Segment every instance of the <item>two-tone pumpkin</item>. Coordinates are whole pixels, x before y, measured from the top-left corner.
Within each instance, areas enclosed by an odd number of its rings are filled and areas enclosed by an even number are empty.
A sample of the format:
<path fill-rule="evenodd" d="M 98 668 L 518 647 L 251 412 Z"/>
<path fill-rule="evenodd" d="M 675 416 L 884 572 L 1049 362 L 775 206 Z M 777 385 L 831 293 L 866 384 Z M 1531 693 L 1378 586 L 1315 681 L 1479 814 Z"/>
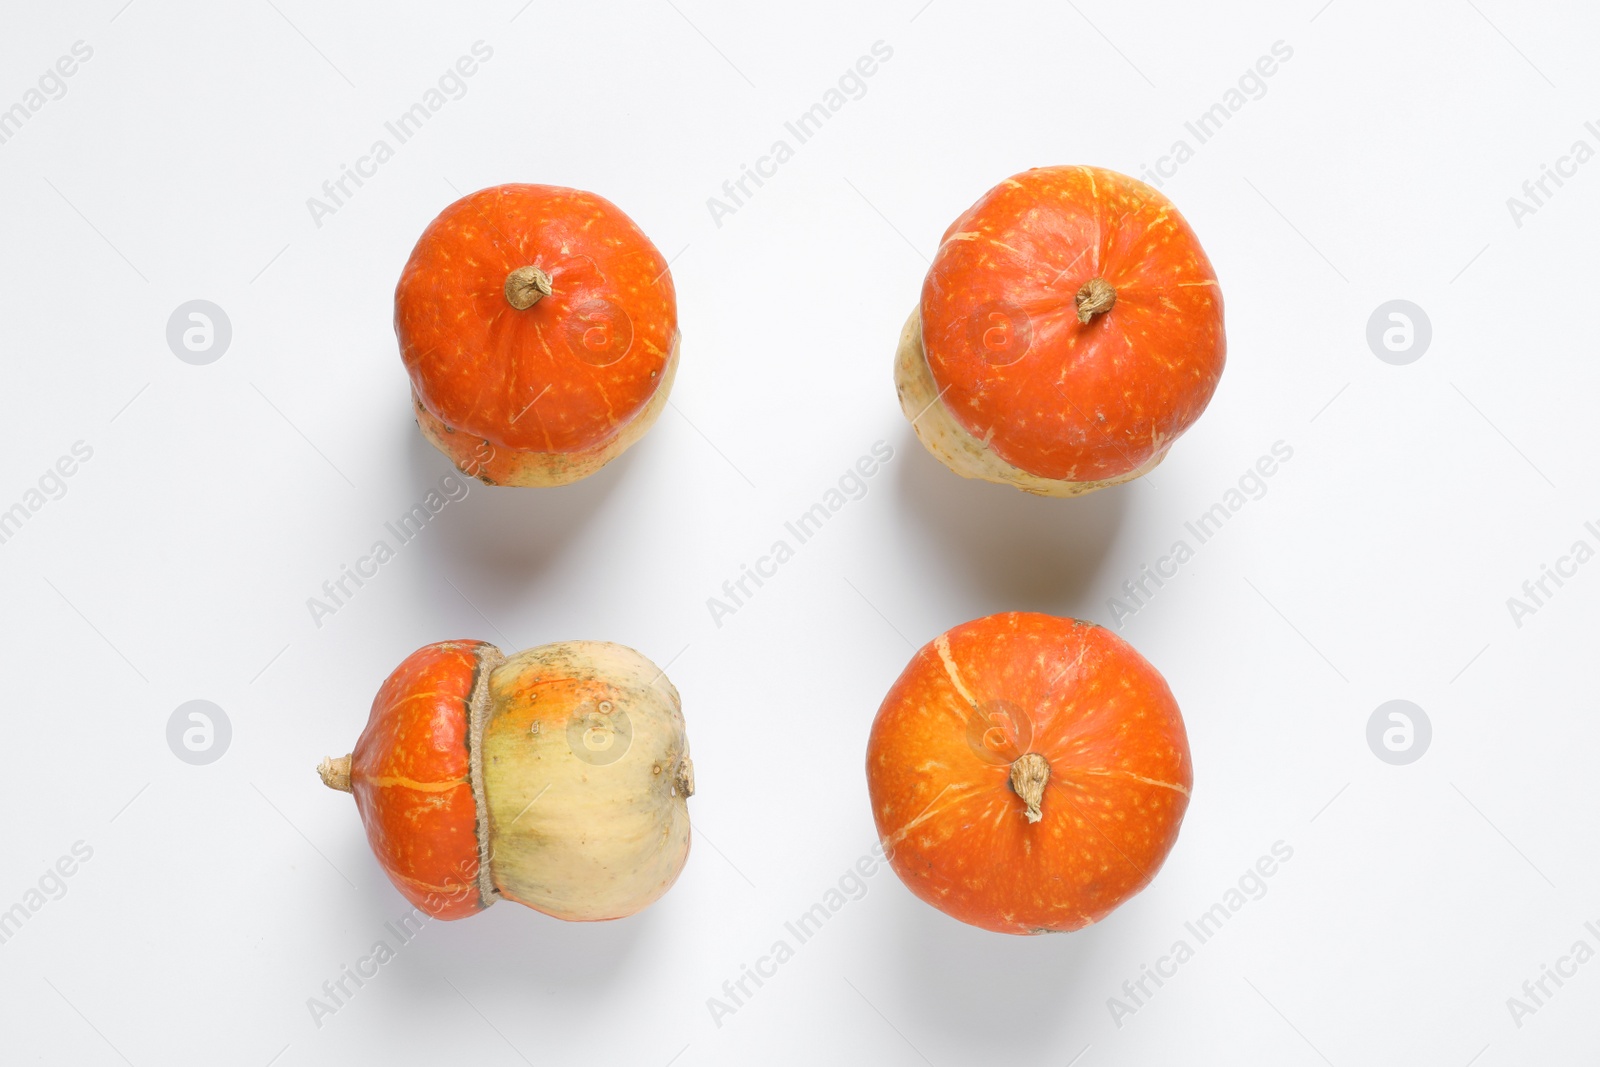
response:
<path fill-rule="evenodd" d="M 691 836 L 686 800 L 693 792 L 693 773 L 678 692 L 660 669 L 632 648 L 584 640 L 542 646 L 507 657 L 485 641 L 447 641 L 423 647 L 400 664 L 379 689 L 368 722 L 351 755 L 323 761 L 318 770 L 327 786 L 353 794 L 373 852 L 395 887 L 423 912 L 442 919 L 465 918 L 503 897 L 565 920 L 604 920 L 630 915 L 658 899 L 673 884 L 686 862 Z"/>
<path fill-rule="evenodd" d="M 1106 169 L 1073 166 L 1030 169 L 995 186 L 947 229 L 924 280 L 920 301 L 903 328 L 895 361 L 895 378 L 902 408 L 925 447 L 956 473 L 1050 496 L 1074 496 L 1135 478 L 1153 469 L 1209 404 L 1226 362 L 1223 305 L 1214 270 L 1189 225 L 1165 196 L 1147 184 Z"/>
<path fill-rule="evenodd" d="M 446 207 L 419 238 L 396 287 L 394 324 L 404 364 L 410 376 L 416 420 L 424 436 L 466 473 L 492 485 L 533 486 L 564 485 L 593 473 L 640 439 L 664 408 L 677 365 L 679 338 L 675 292 L 667 261 L 635 223 L 615 205 L 593 193 L 548 185 L 508 184 L 475 192 Z"/>

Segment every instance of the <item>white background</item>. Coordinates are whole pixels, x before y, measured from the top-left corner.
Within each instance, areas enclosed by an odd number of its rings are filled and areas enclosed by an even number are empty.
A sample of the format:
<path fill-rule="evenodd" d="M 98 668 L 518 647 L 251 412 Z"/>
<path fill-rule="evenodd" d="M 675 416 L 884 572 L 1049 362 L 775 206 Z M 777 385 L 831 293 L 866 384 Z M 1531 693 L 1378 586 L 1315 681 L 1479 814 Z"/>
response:
<path fill-rule="evenodd" d="M 0 548 L 7 697 L 0 910 L 20 901 L 78 840 L 94 855 L 0 947 L 0 1042 L 6 1062 L 173 1064 L 988 1064 L 1562 1064 L 1592 1061 L 1600 962 L 1589 962 L 1519 1028 L 1506 1003 L 1599 920 L 1593 661 L 1600 565 L 1584 568 L 1518 628 L 1505 603 L 1597 520 L 1593 232 L 1600 163 L 1589 164 L 1517 227 L 1505 203 L 1598 120 L 1592 8 L 1488 0 L 1091 4 L 638 2 L 317 5 L 106 2 L 8 7 L 0 35 L 1 109 L 81 39 L 94 55 L 0 150 L 5 430 L 0 509 L 16 503 L 80 439 L 94 456 Z M 1098 926 L 1069 936 L 1018 939 L 967 928 L 922 904 L 883 871 L 720 1027 L 707 1006 L 872 846 L 862 752 L 874 710 L 915 646 L 969 617 L 1022 608 L 1111 622 L 1108 601 L 1280 439 L 1294 456 L 1121 632 L 1165 674 L 1185 711 L 1196 768 L 1194 799 L 1176 848 L 1152 887 Z M 1086 162 L 1138 174 L 1281 39 L 1294 55 L 1165 186 L 1213 258 L 1226 298 L 1230 360 L 1211 408 L 1148 480 L 1059 502 L 956 478 L 918 447 L 896 405 L 892 347 L 944 226 L 1000 178 L 1033 165 Z M 466 922 L 431 924 L 320 1027 L 307 1004 L 409 909 L 372 860 L 351 800 L 321 788 L 313 765 L 352 746 L 380 680 L 420 644 L 483 637 L 509 650 L 575 637 L 623 641 L 664 665 L 683 694 L 697 770 L 694 849 L 680 883 L 645 914 L 605 925 L 566 925 L 506 902 Z M 471 489 L 319 628 L 305 603 L 451 470 L 415 431 L 390 322 L 393 283 L 424 224 L 459 194 L 509 180 L 575 185 L 614 199 L 673 261 L 685 347 L 672 405 L 642 443 L 594 478 L 560 490 Z M 747 606 L 716 628 L 705 604 L 880 439 L 896 456 Z M 315 224 L 306 204 L 479 39 L 494 57 L 336 213 Z M 881 39 L 894 56 L 748 203 L 717 226 L 706 204 Z M 1294 857 L 1136 1013 L 1115 1023 L 1108 1004 L 1279 840 Z M 1387 699 L 1416 701 L 1434 725 L 1423 759 L 1391 767 L 1367 747 L 1367 718 Z M 164 338 L 171 311 L 197 297 L 226 309 L 234 340 L 212 365 L 181 363 Z M 234 733 L 220 761 L 191 767 L 168 750 L 168 716 L 192 698 L 220 704 Z M 1373 309 L 1398 297 L 1426 310 L 1434 340 L 1412 365 L 1382 363 L 1365 341 Z"/>

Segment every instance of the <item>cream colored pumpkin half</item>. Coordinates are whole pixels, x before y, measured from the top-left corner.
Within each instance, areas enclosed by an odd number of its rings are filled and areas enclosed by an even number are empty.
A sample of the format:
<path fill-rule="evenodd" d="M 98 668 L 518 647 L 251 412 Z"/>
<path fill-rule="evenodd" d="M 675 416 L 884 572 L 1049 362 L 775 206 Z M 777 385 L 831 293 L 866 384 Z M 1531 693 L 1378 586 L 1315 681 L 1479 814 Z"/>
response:
<path fill-rule="evenodd" d="M 693 792 L 693 776 L 679 695 L 660 669 L 634 650 L 612 643 L 580 641 L 541 646 L 510 657 L 491 672 L 479 753 L 488 827 L 488 866 L 495 891 L 510 899 L 564 920 L 606 920 L 631 915 L 659 898 L 674 882 L 685 864 L 691 840 L 686 798 Z"/>

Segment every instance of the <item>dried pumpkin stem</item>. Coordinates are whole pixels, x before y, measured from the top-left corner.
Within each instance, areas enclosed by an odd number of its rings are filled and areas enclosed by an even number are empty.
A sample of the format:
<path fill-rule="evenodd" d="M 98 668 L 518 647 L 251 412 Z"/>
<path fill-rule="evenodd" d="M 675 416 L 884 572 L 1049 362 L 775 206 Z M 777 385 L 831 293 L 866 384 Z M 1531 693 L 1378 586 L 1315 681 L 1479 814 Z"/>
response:
<path fill-rule="evenodd" d="M 1046 759 L 1038 753 L 1030 752 L 1021 756 L 1010 767 L 1010 783 L 1013 790 L 1024 802 L 1026 817 L 1029 823 L 1036 823 L 1042 819 L 1041 805 L 1045 787 L 1050 777 L 1050 768 Z"/>
<path fill-rule="evenodd" d="M 685 798 L 693 796 L 695 791 L 693 769 L 690 759 L 686 756 L 680 760 L 674 778 L 674 782 L 677 793 Z"/>
<path fill-rule="evenodd" d="M 351 777 L 351 768 L 352 756 L 348 754 L 341 757 L 326 757 L 319 765 L 317 769 L 324 784 L 330 788 L 348 793 L 352 792 Z"/>
<path fill-rule="evenodd" d="M 538 267 L 530 265 L 515 269 L 508 274 L 504 284 L 504 295 L 509 304 L 517 310 L 524 310 L 534 305 L 541 299 L 552 294 L 553 290 L 550 277 Z"/>
<path fill-rule="evenodd" d="M 1115 305 L 1117 298 L 1116 290 L 1105 279 L 1097 277 L 1085 283 L 1076 294 L 1075 299 L 1078 320 L 1083 324 L 1088 324 L 1094 316 L 1108 311 Z"/>

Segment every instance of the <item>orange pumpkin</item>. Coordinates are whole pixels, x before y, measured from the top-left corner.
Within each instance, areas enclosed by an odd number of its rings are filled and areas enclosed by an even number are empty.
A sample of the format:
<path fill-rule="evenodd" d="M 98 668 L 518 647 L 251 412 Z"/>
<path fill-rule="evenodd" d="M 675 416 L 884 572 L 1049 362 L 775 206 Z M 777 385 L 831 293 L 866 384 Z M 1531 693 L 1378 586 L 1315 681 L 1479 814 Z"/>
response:
<path fill-rule="evenodd" d="M 1226 362 L 1223 307 L 1214 271 L 1192 230 L 1167 198 L 1146 184 L 1112 171 L 1088 167 L 1045 167 L 1018 174 L 992 189 L 948 228 L 927 274 L 919 304 L 903 329 L 895 365 L 900 403 L 926 448 L 957 473 L 1051 496 L 1071 496 L 1128 480 L 1150 471 L 1206 408 Z"/>
<path fill-rule="evenodd" d="M 544 646 L 506 657 L 492 645 L 477 641 L 448 641 L 423 647 L 403 661 L 382 685 L 354 751 L 318 767 L 325 785 L 353 794 L 373 851 L 395 887 L 422 911 L 444 920 L 466 917 L 504 897 L 563 919 L 593 920 L 623 917 L 651 903 L 673 885 L 687 858 L 690 830 L 686 801 L 693 791 L 693 775 L 677 692 L 659 669 L 634 650 L 602 642 L 568 642 Z"/>
<path fill-rule="evenodd" d="M 544 185 L 516 184 L 483 189 L 450 205 L 427 227 L 409 258 L 395 292 L 395 327 L 404 363 L 412 379 L 414 411 L 423 434 L 464 472 L 493 485 L 562 485 L 591 474 L 639 439 L 660 414 L 677 366 L 679 336 L 674 288 L 665 259 L 632 220 L 609 201 L 589 192 Z"/>
<path fill-rule="evenodd" d="M 1095 624 L 1034 613 L 1005 613 L 961 624 L 922 648 L 890 689 L 873 724 L 867 754 L 868 785 L 876 826 L 890 865 L 916 896 L 963 922 L 998 932 L 1025 934 L 1074 930 L 1098 921 L 1149 883 L 1174 845 L 1190 797 L 1192 771 L 1186 734 L 1176 701 L 1159 673 L 1124 641 Z"/>

